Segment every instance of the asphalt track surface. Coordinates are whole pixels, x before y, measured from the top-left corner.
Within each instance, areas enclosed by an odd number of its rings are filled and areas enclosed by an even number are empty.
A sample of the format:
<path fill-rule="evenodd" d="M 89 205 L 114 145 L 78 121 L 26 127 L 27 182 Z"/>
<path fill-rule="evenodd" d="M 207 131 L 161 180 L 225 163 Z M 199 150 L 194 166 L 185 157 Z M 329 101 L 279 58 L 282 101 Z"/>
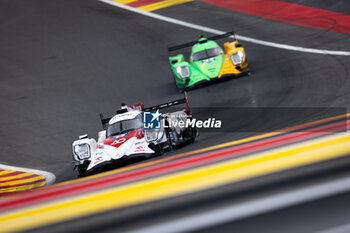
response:
<path fill-rule="evenodd" d="M 100 112 L 112 114 L 122 101 L 131 104 L 142 100 L 148 106 L 176 99 L 180 97 L 172 80 L 167 60 L 166 46 L 194 40 L 201 32 L 149 18 L 106 5 L 95 0 L 63 1 L 36 1 L 1 0 L 0 5 L 0 109 L 0 135 L 2 151 L 0 163 L 45 170 L 55 173 L 58 182 L 73 179 L 77 176 L 72 170 L 71 157 L 71 144 L 80 134 L 87 133 L 94 137 L 101 128 L 98 116 Z M 188 93 L 193 107 L 214 106 L 227 107 L 349 107 L 350 87 L 349 77 L 350 57 L 313 54 L 283 50 L 249 43 L 243 43 L 247 52 L 252 75 L 198 89 Z M 268 41 L 312 48 L 349 51 L 350 35 L 296 26 L 251 16 L 212 6 L 202 2 L 196 1 L 156 11 L 157 13 L 225 31 L 233 28 L 238 34 Z M 257 132 L 241 132 L 219 133 L 202 133 L 196 143 L 181 148 L 178 153 L 217 144 L 252 135 Z M 328 9 L 349 14 L 348 2 L 344 1 L 330 4 Z M 299 123 L 305 119 L 291 119 L 283 122 L 277 121 L 274 127 L 281 128 Z M 254 117 L 236 119 L 236 124 L 255 125 Z M 289 1 L 324 8 L 314 1 Z M 275 117 L 265 121 L 275 122 Z M 313 118 L 323 118 L 320 115 Z"/>

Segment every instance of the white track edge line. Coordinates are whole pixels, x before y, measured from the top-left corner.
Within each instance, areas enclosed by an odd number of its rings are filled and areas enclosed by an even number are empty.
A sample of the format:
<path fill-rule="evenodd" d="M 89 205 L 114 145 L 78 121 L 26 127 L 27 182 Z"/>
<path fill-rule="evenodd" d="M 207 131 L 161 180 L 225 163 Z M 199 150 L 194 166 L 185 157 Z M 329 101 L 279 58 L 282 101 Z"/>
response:
<path fill-rule="evenodd" d="M 13 166 L 6 165 L 0 164 L 0 169 L 7 170 L 17 171 L 22 172 L 30 173 L 40 175 L 44 177 L 46 181 L 44 186 L 50 185 L 54 183 L 56 179 L 56 177 L 53 173 L 45 171 L 34 169 L 25 168 Z"/>
<path fill-rule="evenodd" d="M 101 2 L 121 8 L 126 10 L 146 16 L 167 22 L 179 25 L 197 30 L 208 32 L 214 34 L 223 34 L 226 32 L 219 30 L 215 29 L 204 26 L 198 25 L 184 21 L 169 17 L 145 11 L 135 8 L 116 2 L 112 0 L 98 0 Z M 239 40 L 266 46 L 282 49 L 294 51 L 312 53 L 316 54 L 333 55 L 350 56 L 350 51 L 346 51 L 326 50 L 310 48 L 296 46 L 272 42 L 256 39 L 249 37 L 238 35 L 235 36 Z"/>

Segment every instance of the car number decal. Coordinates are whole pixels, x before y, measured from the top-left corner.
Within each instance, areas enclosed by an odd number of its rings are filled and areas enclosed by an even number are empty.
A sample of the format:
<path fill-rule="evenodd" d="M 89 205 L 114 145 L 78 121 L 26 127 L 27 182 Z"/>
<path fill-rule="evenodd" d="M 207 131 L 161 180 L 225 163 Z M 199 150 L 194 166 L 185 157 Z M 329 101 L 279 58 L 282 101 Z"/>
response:
<path fill-rule="evenodd" d="M 125 138 L 121 138 L 119 139 L 118 139 L 114 141 L 113 142 L 111 145 L 119 144 L 124 142 L 127 140 Z"/>

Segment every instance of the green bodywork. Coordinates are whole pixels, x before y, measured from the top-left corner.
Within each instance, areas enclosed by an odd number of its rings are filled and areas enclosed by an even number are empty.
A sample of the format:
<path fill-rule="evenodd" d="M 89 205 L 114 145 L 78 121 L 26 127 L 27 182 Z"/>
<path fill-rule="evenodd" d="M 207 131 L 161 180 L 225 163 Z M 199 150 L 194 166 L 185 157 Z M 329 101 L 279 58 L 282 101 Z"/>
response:
<path fill-rule="evenodd" d="M 184 54 L 179 54 L 175 56 L 169 57 L 169 61 L 175 78 L 176 84 L 180 89 L 185 89 L 191 87 L 196 84 L 202 81 L 210 81 L 213 79 L 217 78 L 221 70 L 225 57 L 224 53 L 220 47 L 215 41 L 209 40 L 205 38 L 201 38 L 192 48 L 190 57 L 189 62 L 185 61 Z M 189 76 L 187 77 L 181 77 L 177 71 L 178 67 L 185 67 L 188 66 Z M 216 56 L 211 56 L 205 52 L 212 48 L 217 48 L 217 52 Z M 198 56 L 196 56 L 198 52 L 202 52 L 202 59 L 198 60 Z"/>

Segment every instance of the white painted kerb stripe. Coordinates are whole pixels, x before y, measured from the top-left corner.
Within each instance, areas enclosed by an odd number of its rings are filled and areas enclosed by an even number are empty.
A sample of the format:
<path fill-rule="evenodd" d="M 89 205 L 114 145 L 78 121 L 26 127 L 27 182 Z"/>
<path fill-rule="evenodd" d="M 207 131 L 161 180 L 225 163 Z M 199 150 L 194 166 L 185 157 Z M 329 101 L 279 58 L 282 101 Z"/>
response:
<path fill-rule="evenodd" d="M 52 173 L 45 171 L 33 169 L 24 168 L 20 167 L 11 166 L 0 164 L 0 169 L 7 170 L 23 172 L 35 174 L 40 175 L 44 177 L 45 177 L 46 181 L 44 186 L 50 185 L 54 183 L 56 179 L 56 176 Z"/>
<path fill-rule="evenodd" d="M 112 0 L 99 0 L 99 1 L 130 11 L 146 16 L 150 17 L 167 22 L 202 31 L 208 32 L 214 34 L 223 34 L 226 32 L 219 30 L 215 29 L 204 26 L 198 25 L 180 20 L 165 16 L 164 16 L 150 12 L 148 12 L 119 3 Z M 308 48 L 277 43 L 261 40 L 248 37 L 239 35 L 236 35 L 236 38 L 239 40 L 266 46 L 295 51 L 319 54 L 335 55 L 350 56 L 350 51 L 341 51 L 327 50 Z"/>
<path fill-rule="evenodd" d="M 211 210 L 190 216 L 179 218 L 162 223 L 127 232 L 130 233 L 175 233 L 193 231 L 241 219 L 284 208 L 295 205 L 300 204 L 346 192 L 350 190 L 350 178 L 348 177 L 325 183 L 317 184 L 294 190 L 284 192 L 261 198 L 229 206 L 219 209 Z M 347 225 L 342 228 L 349 229 Z M 336 233 L 333 230 L 332 233 Z"/>

